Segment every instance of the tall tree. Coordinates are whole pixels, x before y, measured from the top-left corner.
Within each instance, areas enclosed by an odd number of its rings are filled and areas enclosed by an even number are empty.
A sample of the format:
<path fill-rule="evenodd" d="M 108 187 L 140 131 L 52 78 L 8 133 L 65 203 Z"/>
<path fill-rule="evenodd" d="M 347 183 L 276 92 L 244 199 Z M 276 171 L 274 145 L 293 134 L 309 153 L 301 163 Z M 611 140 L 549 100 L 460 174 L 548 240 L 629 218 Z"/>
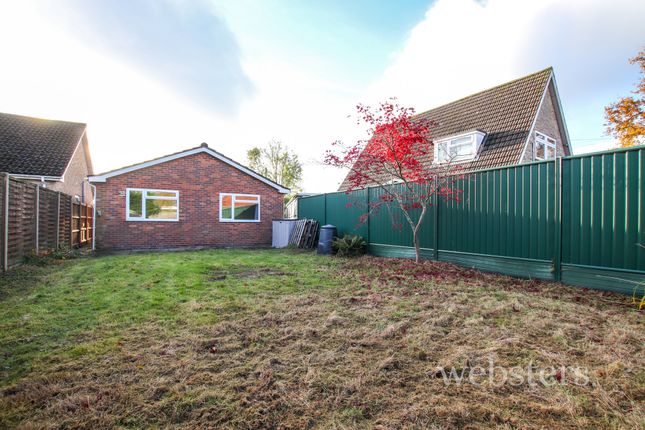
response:
<path fill-rule="evenodd" d="M 280 141 L 276 140 L 272 140 L 265 146 L 260 148 L 256 147 L 250 149 L 247 153 L 249 167 L 264 176 L 288 188 L 293 192 L 299 192 L 302 178 L 302 167 L 297 155 L 287 147 Z"/>
<path fill-rule="evenodd" d="M 358 221 L 363 222 L 385 207 L 392 215 L 400 214 L 411 229 L 416 258 L 416 262 L 420 262 L 420 249 L 419 234 L 425 218 L 430 208 L 437 202 L 438 198 L 459 200 L 462 191 L 453 186 L 453 182 L 459 177 L 457 166 L 450 160 L 444 163 L 428 163 L 428 156 L 433 152 L 434 146 L 428 135 L 433 123 L 414 117 L 414 109 L 400 106 L 393 98 L 374 107 L 357 105 L 358 123 L 367 126 L 368 139 L 346 146 L 339 142 L 334 142 L 332 150 L 326 151 L 325 164 L 349 169 L 348 180 L 350 185 L 348 191 L 369 187 L 377 187 L 380 191 L 380 197 L 371 202 Z M 402 226 L 393 215 L 392 224 L 395 229 Z"/>
<path fill-rule="evenodd" d="M 623 98 L 605 108 L 607 132 L 617 138 L 620 142 L 622 147 L 628 147 L 645 143 L 645 47 L 633 58 L 628 61 L 632 64 L 638 64 L 642 76 L 633 92 L 634 96 Z"/>

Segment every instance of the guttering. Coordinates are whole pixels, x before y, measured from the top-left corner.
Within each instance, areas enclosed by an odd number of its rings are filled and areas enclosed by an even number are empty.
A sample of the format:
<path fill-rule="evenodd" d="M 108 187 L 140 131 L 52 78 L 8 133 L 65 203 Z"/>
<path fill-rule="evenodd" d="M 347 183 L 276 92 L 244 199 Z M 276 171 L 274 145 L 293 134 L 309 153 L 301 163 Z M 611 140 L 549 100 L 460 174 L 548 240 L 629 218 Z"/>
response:
<path fill-rule="evenodd" d="M 61 176 L 34 175 L 27 174 L 10 174 L 11 177 L 19 179 L 23 179 L 36 180 L 40 182 L 51 181 L 60 182 L 64 182 L 63 177 Z"/>
<path fill-rule="evenodd" d="M 104 183 L 109 178 L 170 161 L 196 154 L 205 153 L 219 160 L 276 189 L 283 194 L 288 194 L 291 190 L 282 186 L 244 166 L 232 160 L 220 153 L 209 148 L 206 144 L 202 144 L 200 147 L 194 148 L 173 154 L 136 164 L 100 174 L 88 176 L 89 181 L 95 183 Z"/>

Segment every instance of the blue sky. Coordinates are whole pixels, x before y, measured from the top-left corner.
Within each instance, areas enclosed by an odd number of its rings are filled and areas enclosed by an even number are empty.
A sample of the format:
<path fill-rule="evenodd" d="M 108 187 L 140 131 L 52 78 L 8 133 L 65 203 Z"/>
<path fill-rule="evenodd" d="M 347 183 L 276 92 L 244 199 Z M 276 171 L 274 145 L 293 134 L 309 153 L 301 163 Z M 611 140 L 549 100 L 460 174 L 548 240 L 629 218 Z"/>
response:
<path fill-rule="evenodd" d="M 597 1 L 451 0 L 391 2 L 357 1 L 237 0 L 127 0 L 100 1 L 78 0 L 35 0 L 0 3 L 0 45 L 3 51 L 3 66 L 0 71 L 0 111 L 75 121 L 87 122 L 94 165 L 102 171 L 206 143 L 243 163 L 246 150 L 276 137 L 294 149 L 305 163 L 305 191 L 332 191 L 344 174 L 320 165 L 322 154 L 333 139 L 353 140 L 361 135 L 348 118 L 357 102 L 376 102 L 392 95 L 420 111 L 553 65 L 575 151 L 609 148 L 613 141 L 604 134 L 603 106 L 629 92 L 638 78 L 637 68 L 626 63 L 645 43 L 645 2 L 633 0 Z"/>

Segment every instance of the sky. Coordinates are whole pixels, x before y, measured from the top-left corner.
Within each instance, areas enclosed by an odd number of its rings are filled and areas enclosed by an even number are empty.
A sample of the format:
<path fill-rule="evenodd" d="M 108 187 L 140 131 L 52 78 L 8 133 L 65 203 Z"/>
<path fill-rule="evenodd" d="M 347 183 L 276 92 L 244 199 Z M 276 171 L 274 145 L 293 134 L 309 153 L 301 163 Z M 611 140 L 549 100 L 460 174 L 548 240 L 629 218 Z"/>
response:
<path fill-rule="evenodd" d="M 96 173 L 194 147 L 202 142 L 244 164 L 247 150 L 277 138 L 298 154 L 304 167 L 303 190 L 309 192 L 334 191 L 346 173 L 322 164 L 323 153 L 335 139 L 351 142 L 364 136 L 351 117 L 358 102 L 372 104 L 393 96 L 419 112 L 553 65 L 574 153 L 604 150 L 616 144 L 605 132 L 603 107 L 630 92 L 638 79 L 638 69 L 626 61 L 645 46 L 645 3 L 641 0 L 547 0 L 535 1 L 513 0 L 357 1 L 327 0 L 94 0 L 0 0 L 0 112 L 87 123 L 90 149 Z"/>

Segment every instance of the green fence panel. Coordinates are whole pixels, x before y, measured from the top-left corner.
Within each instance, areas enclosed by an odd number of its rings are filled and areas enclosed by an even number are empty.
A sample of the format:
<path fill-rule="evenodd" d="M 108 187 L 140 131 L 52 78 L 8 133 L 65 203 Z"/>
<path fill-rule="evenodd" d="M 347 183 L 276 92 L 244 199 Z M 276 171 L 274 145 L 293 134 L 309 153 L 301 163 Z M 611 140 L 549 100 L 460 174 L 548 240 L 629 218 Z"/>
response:
<path fill-rule="evenodd" d="M 325 224 L 325 195 L 317 195 L 308 197 L 300 198 L 298 200 L 298 214 L 299 218 L 304 219 L 304 218 L 317 220 L 321 225 Z"/>
<path fill-rule="evenodd" d="M 367 203 L 367 189 L 353 191 L 349 193 L 341 192 L 327 194 L 325 218 L 325 223 L 335 225 L 337 229 L 338 236 L 343 236 L 344 234 L 359 235 L 367 239 L 368 222 L 360 222 L 360 216 L 368 212 Z"/>
<path fill-rule="evenodd" d="M 411 247 L 413 243 L 412 240 L 412 234 L 408 226 L 403 225 L 404 221 L 399 210 L 385 206 L 381 206 L 381 208 L 375 211 L 371 217 L 369 225 L 369 233 L 370 243 Z M 376 188 L 369 188 L 369 195 L 370 202 L 378 202 L 385 193 L 382 189 Z"/>
<path fill-rule="evenodd" d="M 316 219 L 321 225 L 328 224 L 336 225 L 339 237 L 345 234 L 355 234 L 360 235 L 367 239 L 368 227 L 368 222 L 361 223 L 360 220 L 361 215 L 367 212 L 367 190 L 358 190 L 350 193 L 340 192 L 301 198 L 298 201 L 298 210 L 299 218 Z"/>
<path fill-rule="evenodd" d="M 370 217 L 369 226 L 369 235 L 370 243 L 376 244 L 413 247 L 413 234 L 408 222 L 405 218 L 401 210 L 393 205 L 383 205 Z M 426 214 L 419 232 L 419 240 L 421 248 L 434 248 L 434 212 L 431 208 Z M 377 202 L 387 192 L 378 188 L 369 188 L 369 195 L 370 202 Z M 409 212 L 415 224 L 422 211 L 418 209 Z M 402 187 L 402 185 L 396 185 L 395 187 Z"/>
<path fill-rule="evenodd" d="M 452 184 L 454 188 L 462 191 L 461 198 L 457 200 L 439 201 L 439 249 L 453 251 L 541 260 L 552 260 L 554 248 L 556 204 L 555 162 L 551 161 L 478 172 L 466 175 Z"/>
<path fill-rule="evenodd" d="M 607 152 L 585 156 L 570 157 L 563 159 L 563 193 L 562 214 L 563 220 L 562 263 L 595 267 L 645 271 L 645 249 L 638 245 L 645 243 L 645 205 L 643 195 L 645 187 L 645 151 L 642 147 L 631 150 Z"/>
<path fill-rule="evenodd" d="M 638 244 L 645 244 L 645 147 L 632 148 L 474 172 L 456 180 L 451 186 L 463 191 L 460 200 L 439 200 L 427 215 L 419 232 L 423 258 L 435 258 L 485 270 L 521 276 L 561 280 L 566 283 L 632 294 L 636 282 L 645 282 L 645 249 Z M 372 214 L 366 224 L 358 224 L 360 215 L 367 212 L 370 203 L 378 202 L 385 191 L 375 187 L 350 193 L 336 193 L 299 199 L 300 218 L 312 218 L 336 225 L 340 234 L 349 233 L 360 234 L 368 239 L 370 252 L 377 255 L 397 257 L 414 257 L 411 229 L 400 210 L 384 206 Z M 420 214 L 418 209 L 411 214 L 414 219 Z"/>

